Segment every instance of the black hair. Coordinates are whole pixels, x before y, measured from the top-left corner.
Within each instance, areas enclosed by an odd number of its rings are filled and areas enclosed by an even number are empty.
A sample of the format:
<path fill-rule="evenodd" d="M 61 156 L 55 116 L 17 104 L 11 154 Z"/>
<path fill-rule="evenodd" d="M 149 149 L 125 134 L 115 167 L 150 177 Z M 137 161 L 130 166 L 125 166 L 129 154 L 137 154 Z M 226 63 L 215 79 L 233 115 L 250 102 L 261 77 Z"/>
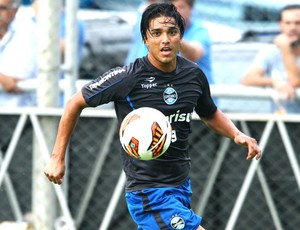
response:
<path fill-rule="evenodd" d="M 185 23 L 184 20 L 173 4 L 169 3 L 155 3 L 148 6 L 143 13 L 140 26 L 140 30 L 143 40 L 147 37 L 147 31 L 149 30 L 150 22 L 154 19 L 158 17 L 164 16 L 165 17 L 174 18 L 176 26 L 177 25 L 178 25 L 180 32 L 180 37 L 182 38 L 184 34 L 185 27 Z"/>
<path fill-rule="evenodd" d="M 283 20 L 282 19 L 282 13 L 285 11 L 289 10 L 300 9 L 300 4 L 290 4 L 292 5 L 288 5 L 282 8 L 279 15 L 279 21 Z"/>

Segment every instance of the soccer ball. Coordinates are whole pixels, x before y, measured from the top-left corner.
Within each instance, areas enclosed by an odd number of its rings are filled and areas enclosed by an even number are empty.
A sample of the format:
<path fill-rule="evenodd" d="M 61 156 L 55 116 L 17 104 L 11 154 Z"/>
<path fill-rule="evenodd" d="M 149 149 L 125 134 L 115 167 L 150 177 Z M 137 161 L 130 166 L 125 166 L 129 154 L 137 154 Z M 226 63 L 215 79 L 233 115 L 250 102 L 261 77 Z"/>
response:
<path fill-rule="evenodd" d="M 145 107 L 134 110 L 127 115 L 122 122 L 119 131 L 120 141 L 123 148 L 130 156 L 140 160 L 151 160 L 156 158 L 162 155 L 168 148 L 171 142 L 171 133 L 172 129 L 170 124 L 167 118 L 164 114 L 157 110 L 153 108 Z"/>

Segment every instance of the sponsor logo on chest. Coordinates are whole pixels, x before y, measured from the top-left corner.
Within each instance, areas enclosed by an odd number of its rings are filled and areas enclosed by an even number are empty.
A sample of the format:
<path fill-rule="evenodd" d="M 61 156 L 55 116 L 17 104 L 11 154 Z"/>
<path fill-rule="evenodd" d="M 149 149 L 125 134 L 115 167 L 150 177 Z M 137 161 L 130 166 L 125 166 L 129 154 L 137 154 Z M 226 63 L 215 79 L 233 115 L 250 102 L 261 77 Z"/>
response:
<path fill-rule="evenodd" d="M 142 83 L 141 86 L 143 89 L 150 89 L 156 87 L 157 87 L 158 84 L 154 81 L 156 80 L 155 77 L 148 77 L 143 81 L 146 83 Z"/>

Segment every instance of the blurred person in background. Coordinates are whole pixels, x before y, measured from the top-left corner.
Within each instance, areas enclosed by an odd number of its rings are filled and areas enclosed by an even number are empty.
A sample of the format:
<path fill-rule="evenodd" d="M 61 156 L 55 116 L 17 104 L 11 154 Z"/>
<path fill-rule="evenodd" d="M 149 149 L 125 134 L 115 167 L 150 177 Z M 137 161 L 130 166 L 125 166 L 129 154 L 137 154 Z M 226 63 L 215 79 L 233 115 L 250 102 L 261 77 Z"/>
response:
<path fill-rule="evenodd" d="M 20 0 L 0 0 L 0 76 L 0 85 L 2 86 L 2 90 L 0 90 L 0 107 L 11 107 L 32 106 L 36 106 L 36 95 L 32 92 L 24 92 L 18 87 L 17 83 L 22 80 L 33 79 L 37 77 L 37 35 L 34 23 L 30 21 L 24 21 L 24 22 L 16 20 L 15 16 L 21 3 Z"/>
<path fill-rule="evenodd" d="M 161 1 L 156 1 L 157 2 L 169 2 L 174 4 L 185 21 L 185 33 L 181 43 L 180 55 L 192 61 L 197 63 L 203 71 L 207 77 L 210 84 L 213 84 L 214 82 L 212 75 L 211 58 L 211 40 L 207 29 L 201 24 L 201 19 L 192 17 L 193 9 L 196 0 L 163 0 Z M 144 43 L 139 32 L 140 20 L 139 16 L 136 25 L 134 29 L 133 36 L 132 44 L 125 62 L 125 64 L 128 64 L 136 59 L 147 55 L 148 51 L 147 47 Z M 150 2 L 156 2 L 152 1 L 148 1 L 148 5 Z"/>
<path fill-rule="evenodd" d="M 214 82 L 212 75 L 211 58 L 211 41 L 210 36 L 207 29 L 203 25 L 200 18 L 196 18 L 192 17 L 193 9 L 196 0 L 165 0 L 165 2 L 169 2 L 173 3 L 178 10 L 180 14 L 181 14 L 185 21 L 185 33 L 183 38 L 181 44 L 180 54 L 184 57 L 198 64 L 207 77 L 210 84 L 213 84 Z"/>
<path fill-rule="evenodd" d="M 294 5 L 288 5 L 281 10 L 279 19 L 280 33 L 274 38 L 273 43 L 260 50 L 241 81 L 242 84 L 250 86 L 258 86 L 274 88 L 276 92 L 272 95 L 273 103 L 273 111 L 279 113 L 300 113 L 300 102 L 299 98 L 297 99 L 295 94 L 296 90 L 300 85 L 300 4 L 296 4 Z"/>
<path fill-rule="evenodd" d="M 20 0 L 0 0 L 0 89 L 0 110 L 11 108 L 33 106 L 37 104 L 35 92 L 23 92 L 18 86 L 18 82 L 37 78 L 38 66 L 37 56 L 38 52 L 37 48 L 37 31 L 33 22 L 28 20 L 20 21 L 16 19 L 16 15 L 19 9 L 21 3 Z M 0 155 L 4 155 L 10 142 L 13 130 L 7 128 L 8 119 L 7 116 L 0 116 Z M 21 136 L 30 134 L 30 132 L 24 132 L 27 128 L 25 127 Z M 25 124 L 28 125 L 29 121 Z"/>

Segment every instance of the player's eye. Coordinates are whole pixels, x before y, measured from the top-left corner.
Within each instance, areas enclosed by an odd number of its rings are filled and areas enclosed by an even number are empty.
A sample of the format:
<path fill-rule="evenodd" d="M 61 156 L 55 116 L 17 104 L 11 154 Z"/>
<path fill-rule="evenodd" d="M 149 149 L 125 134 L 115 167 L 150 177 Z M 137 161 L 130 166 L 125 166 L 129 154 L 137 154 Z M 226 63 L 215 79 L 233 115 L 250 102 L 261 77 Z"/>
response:
<path fill-rule="evenodd" d="M 168 32 L 170 33 L 169 34 L 173 36 L 177 35 L 179 32 L 178 30 L 172 30 Z"/>
<path fill-rule="evenodd" d="M 154 31 L 150 34 L 152 34 L 152 36 L 156 37 L 160 36 L 161 32 L 159 31 Z"/>

